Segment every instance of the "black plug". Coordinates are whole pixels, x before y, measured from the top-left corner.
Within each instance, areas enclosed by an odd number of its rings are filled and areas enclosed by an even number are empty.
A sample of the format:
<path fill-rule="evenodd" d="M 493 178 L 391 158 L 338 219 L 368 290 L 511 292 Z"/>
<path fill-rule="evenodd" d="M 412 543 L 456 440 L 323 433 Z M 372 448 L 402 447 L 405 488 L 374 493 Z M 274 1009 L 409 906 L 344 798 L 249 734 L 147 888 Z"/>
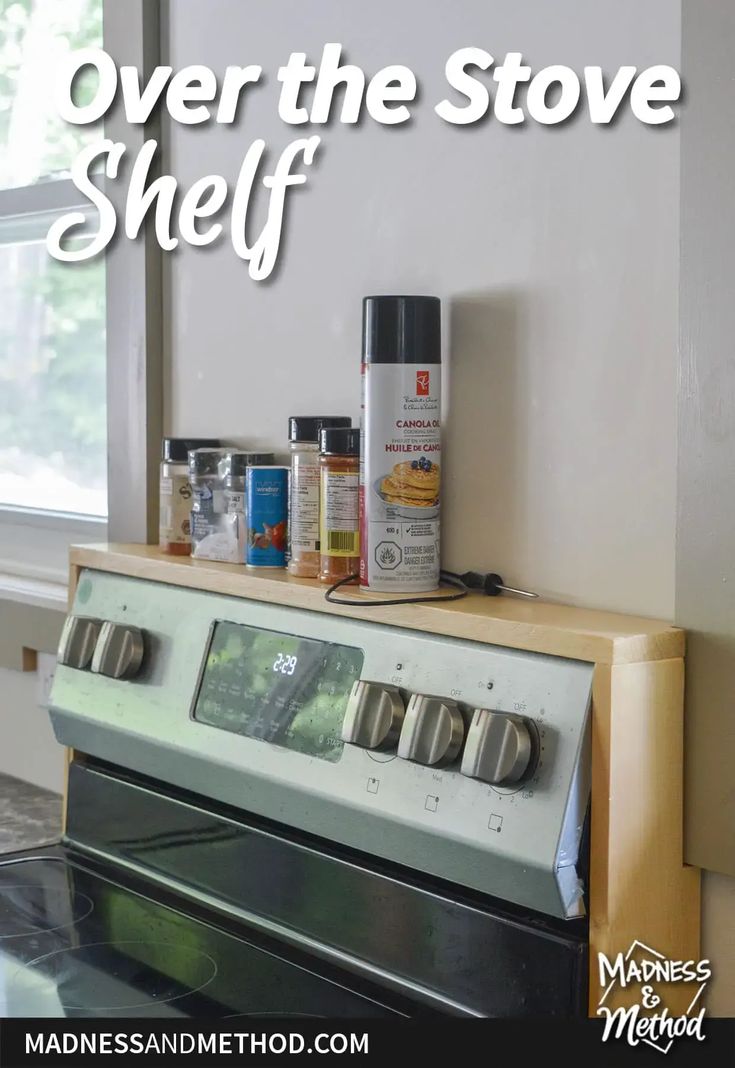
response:
<path fill-rule="evenodd" d="M 487 596 L 498 596 L 505 587 L 501 576 L 494 573 L 489 573 L 485 574 L 472 571 L 468 571 L 460 576 L 461 579 L 468 588 L 472 589 L 483 590 Z"/>
<path fill-rule="evenodd" d="M 470 589 L 481 590 L 488 596 L 494 597 L 506 592 L 529 598 L 537 598 L 538 594 L 505 585 L 503 578 L 498 573 L 481 573 L 469 571 L 459 576 L 462 582 Z"/>

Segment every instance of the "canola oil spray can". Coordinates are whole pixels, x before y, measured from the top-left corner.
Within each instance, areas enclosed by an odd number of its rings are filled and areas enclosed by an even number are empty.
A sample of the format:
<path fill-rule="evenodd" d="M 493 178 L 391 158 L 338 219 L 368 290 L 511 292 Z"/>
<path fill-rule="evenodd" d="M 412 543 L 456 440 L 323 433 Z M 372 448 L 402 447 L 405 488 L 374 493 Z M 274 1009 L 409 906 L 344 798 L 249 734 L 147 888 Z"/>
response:
<path fill-rule="evenodd" d="M 360 475 L 360 584 L 363 589 L 401 593 L 433 591 L 439 587 L 440 570 L 441 400 L 441 300 L 431 296 L 368 296 L 363 302 L 362 397 L 362 449 Z"/>

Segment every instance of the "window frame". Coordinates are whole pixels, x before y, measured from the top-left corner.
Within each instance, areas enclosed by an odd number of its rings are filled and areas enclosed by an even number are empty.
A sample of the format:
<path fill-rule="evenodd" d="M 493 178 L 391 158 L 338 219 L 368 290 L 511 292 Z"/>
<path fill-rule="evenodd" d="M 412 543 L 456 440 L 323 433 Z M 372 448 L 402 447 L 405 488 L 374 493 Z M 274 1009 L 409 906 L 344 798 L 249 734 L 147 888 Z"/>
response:
<path fill-rule="evenodd" d="M 22 602 L 24 585 L 29 589 L 27 603 L 39 605 L 44 599 L 35 587 L 40 582 L 49 584 L 48 608 L 56 609 L 68 585 L 68 545 L 102 540 L 149 542 L 157 540 L 158 470 L 163 421 L 162 322 L 163 287 L 162 253 L 147 222 L 136 241 L 114 240 L 106 251 L 107 399 L 108 451 L 108 517 L 104 519 L 0 504 L 0 601 Z M 103 0 L 103 48 L 120 64 L 134 65 L 146 77 L 161 60 L 161 5 L 159 0 Z M 67 177 L 0 191 L 0 226 L 28 227 L 32 218 L 77 209 L 91 216 L 91 206 Z M 143 127 L 128 126 L 121 108 L 116 104 L 106 118 L 104 136 L 127 145 L 126 160 L 128 167 L 146 140 L 153 138 L 160 142 L 160 123 L 157 115 Z M 114 184 L 101 177 L 101 186 L 123 218 L 128 172 L 125 166 Z"/>

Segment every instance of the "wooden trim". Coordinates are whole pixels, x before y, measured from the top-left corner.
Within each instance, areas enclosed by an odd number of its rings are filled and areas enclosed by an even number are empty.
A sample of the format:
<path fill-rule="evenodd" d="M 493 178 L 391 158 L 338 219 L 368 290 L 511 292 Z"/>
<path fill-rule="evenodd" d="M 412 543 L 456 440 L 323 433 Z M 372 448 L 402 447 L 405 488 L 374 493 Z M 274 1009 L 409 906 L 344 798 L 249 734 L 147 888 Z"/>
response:
<path fill-rule="evenodd" d="M 370 608 L 370 595 L 364 596 L 365 607 L 339 607 L 324 600 L 324 587 L 315 581 L 294 579 L 285 572 L 253 572 L 239 566 L 167 556 L 151 545 L 100 545 L 74 547 L 71 552 L 72 567 L 83 567 L 227 595 L 280 604 L 512 648 L 604 664 L 637 662 L 682 657 L 684 650 L 684 632 L 662 622 L 535 601 L 529 602 L 509 597 L 490 598 L 474 594 L 461 601 L 433 606 L 429 604 Z"/>
<path fill-rule="evenodd" d="M 683 722 L 684 664 L 680 658 L 647 663 L 597 666 L 593 687 L 590 901 L 590 1014 L 594 1016 L 601 993 L 598 980 L 597 954 L 602 951 L 609 957 L 626 953 L 635 939 L 674 960 L 700 960 L 700 871 L 683 864 Z M 670 1011 L 685 1011 L 694 993 L 688 983 L 662 989 Z M 640 1001 L 640 989 L 625 991 L 615 989 L 606 1003 L 612 1006 Z"/>
<path fill-rule="evenodd" d="M 36 671 L 36 652 L 56 653 L 64 620 L 63 603 L 57 610 L 17 601 L 0 599 L 0 668 L 29 672 Z"/>

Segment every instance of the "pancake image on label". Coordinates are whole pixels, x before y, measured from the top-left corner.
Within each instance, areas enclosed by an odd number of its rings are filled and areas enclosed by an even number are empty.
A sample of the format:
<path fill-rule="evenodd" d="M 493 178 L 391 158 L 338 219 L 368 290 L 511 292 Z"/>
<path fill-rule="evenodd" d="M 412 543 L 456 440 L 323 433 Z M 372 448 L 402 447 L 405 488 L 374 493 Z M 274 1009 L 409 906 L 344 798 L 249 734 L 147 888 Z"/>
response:
<path fill-rule="evenodd" d="M 428 488 L 438 491 L 440 479 L 440 467 L 436 464 L 423 458 L 418 461 L 405 461 L 394 466 L 391 476 L 395 482 L 418 488 Z"/>
<path fill-rule="evenodd" d="M 392 476 L 383 479 L 381 485 L 381 492 L 388 495 L 397 496 L 405 495 L 420 500 L 427 500 L 432 502 L 436 499 L 437 493 L 436 488 L 422 488 L 409 485 L 398 481 Z"/>
<path fill-rule="evenodd" d="M 391 473 L 383 478 L 380 483 L 380 491 L 386 503 L 420 508 L 433 506 L 438 503 L 440 479 L 440 467 L 423 456 L 420 460 L 404 461 L 394 466 Z"/>
<path fill-rule="evenodd" d="M 407 506 L 421 508 L 430 508 L 435 506 L 437 502 L 435 498 L 429 500 L 423 499 L 418 499 L 401 496 L 393 496 L 383 492 L 383 499 L 389 504 Z"/>

